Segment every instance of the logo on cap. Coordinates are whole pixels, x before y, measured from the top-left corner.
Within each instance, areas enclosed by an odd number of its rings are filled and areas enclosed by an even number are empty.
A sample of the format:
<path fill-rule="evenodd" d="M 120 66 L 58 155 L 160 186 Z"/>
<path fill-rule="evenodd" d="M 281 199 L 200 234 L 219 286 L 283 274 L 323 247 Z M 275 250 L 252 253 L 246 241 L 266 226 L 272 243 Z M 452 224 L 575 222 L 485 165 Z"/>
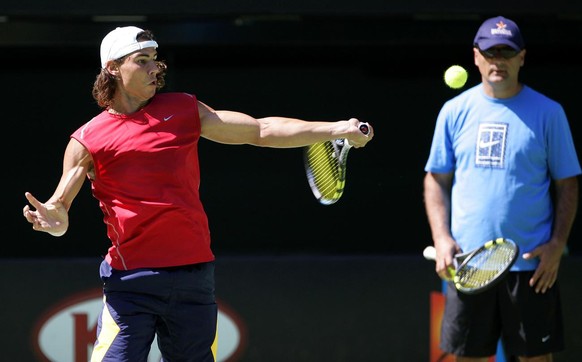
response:
<path fill-rule="evenodd" d="M 495 28 L 491 29 L 491 34 L 494 35 L 500 35 L 507 36 L 511 37 L 513 35 L 511 31 L 512 30 L 507 29 L 507 24 L 506 24 L 502 21 L 498 21 L 500 22 L 496 23 L 497 28 Z"/>

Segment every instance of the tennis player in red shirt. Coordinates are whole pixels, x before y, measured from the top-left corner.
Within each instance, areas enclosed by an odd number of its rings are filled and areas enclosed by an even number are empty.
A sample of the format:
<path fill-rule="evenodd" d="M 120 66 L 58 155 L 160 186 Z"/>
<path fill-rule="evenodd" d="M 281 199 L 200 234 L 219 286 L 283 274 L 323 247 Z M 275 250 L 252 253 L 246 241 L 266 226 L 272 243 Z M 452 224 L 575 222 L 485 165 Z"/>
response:
<path fill-rule="evenodd" d="M 155 334 L 164 360 L 179 361 L 214 362 L 216 358 L 217 305 L 215 301 L 214 260 L 207 217 L 199 196 L 200 173 L 197 146 L 201 137 L 224 144 L 242 144 L 280 148 L 300 147 L 322 141 L 346 137 L 354 147 L 364 147 L 373 137 L 373 128 L 367 136 L 359 130 L 360 121 L 354 118 L 338 121 L 310 121 L 281 117 L 256 118 L 240 112 L 215 110 L 189 93 L 157 93 L 165 84 L 166 63 L 157 59 L 157 43 L 151 31 L 129 26 L 116 28 L 104 37 L 101 46 L 101 70 L 94 83 L 93 96 L 103 111 L 73 133 L 65 150 L 62 176 L 52 196 L 43 204 L 30 193 L 25 194 L 29 203 L 22 211 L 34 230 L 61 237 L 69 226 L 68 213 L 86 178 L 90 181 L 93 195 L 99 201 L 111 246 L 100 268 L 104 294 L 104 307 L 98 321 L 97 336 L 91 361 L 146 361 Z"/>

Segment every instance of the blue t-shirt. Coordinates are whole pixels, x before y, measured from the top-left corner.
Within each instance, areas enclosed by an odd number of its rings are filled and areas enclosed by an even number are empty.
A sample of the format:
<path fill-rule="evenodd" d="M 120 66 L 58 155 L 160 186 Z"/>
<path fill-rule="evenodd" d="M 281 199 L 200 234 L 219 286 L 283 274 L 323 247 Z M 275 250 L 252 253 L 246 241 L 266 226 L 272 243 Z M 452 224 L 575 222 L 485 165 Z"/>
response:
<path fill-rule="evenodd" d="M 551 235 L 554 210 L 549 182 L 581 174 L 581 170 L 566 115 L 561 105 L 536 91 L 526 86 L 516 96 L 506 99 L 495 99 L 485 95 L 481 84 L 465 91 L 444 104 L 438 116 L 429 157 L 424 171 L 436 173 L 454 172 L 451 200 L 451 234 L 464 251 L 469 251 L 494 238 L 503 237 L 514 240 L 520 246 L 520 255 L 548 241 Z M 513 271 L 535 269 L 540 260 L 525 260 L 520 256 L 512 268 Z"/>

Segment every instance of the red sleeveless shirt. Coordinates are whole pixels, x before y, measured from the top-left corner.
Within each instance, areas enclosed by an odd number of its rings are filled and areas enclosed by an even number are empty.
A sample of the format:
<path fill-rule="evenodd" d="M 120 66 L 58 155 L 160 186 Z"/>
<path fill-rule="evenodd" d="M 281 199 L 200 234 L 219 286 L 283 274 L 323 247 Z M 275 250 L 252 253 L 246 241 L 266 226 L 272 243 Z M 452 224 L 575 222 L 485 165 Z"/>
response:
<path fill-rule="evenodd" d="M 149 104 L 134 114 L 126 115 L 115 115 L 104 111 L 70 135 L 85 146 L 92 156 L 95 176 L 91 181 L 92 195 L 97 199 L 104 216 L 108 236 L 112 243 L 105 258 L 113 268 L 125 270 L 146 267 L 168 267 L 212 261 L 214 257 L 210 247 L 210 235 L 207 216 L 199 197 L 200 176 L 198 154 L 198 145 L 201 129 L 196 96 L 184 93 L 161 93 L 155 95 Z"/>

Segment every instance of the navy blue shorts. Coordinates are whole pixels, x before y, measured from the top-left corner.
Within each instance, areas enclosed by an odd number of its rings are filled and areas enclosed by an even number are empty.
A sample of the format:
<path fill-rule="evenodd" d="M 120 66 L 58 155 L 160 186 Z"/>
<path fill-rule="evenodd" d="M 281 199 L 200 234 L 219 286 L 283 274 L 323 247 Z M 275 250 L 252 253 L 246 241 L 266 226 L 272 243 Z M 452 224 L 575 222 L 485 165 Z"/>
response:
<path fill-rule="evenodd" d="M 469 295 L 456 291 L 451 282 L 447 285 L 445 308 L 441 329 L 440 348 L 444 351 L 458 356 L 475 357 L 483 357 L 495 355 L 500 337 L 506 355 L 531 357 L 562 351 L 564 346 L 563 318 L 558 283 L 544 293 L 537 294 L 528 283 L 534 271 L 526 272 L 510 272 L 506 278 L 492 289 L 476 295 Z"/>
<path fill-rule="evenodd" d="M 217 309 L 215 298 L 214 263 L 210 262 L 180 267 L 130 270 L 124 271 L 112 269 L 107 262 L 103 260 L 100 271 L 104 293 L 104 307 L 97 322 L 97 340 L 94 346 L 91 361 L 124 362 L 146 362 L 155 335 L 164 361 L 215 362 L 216 353 Z"/>

